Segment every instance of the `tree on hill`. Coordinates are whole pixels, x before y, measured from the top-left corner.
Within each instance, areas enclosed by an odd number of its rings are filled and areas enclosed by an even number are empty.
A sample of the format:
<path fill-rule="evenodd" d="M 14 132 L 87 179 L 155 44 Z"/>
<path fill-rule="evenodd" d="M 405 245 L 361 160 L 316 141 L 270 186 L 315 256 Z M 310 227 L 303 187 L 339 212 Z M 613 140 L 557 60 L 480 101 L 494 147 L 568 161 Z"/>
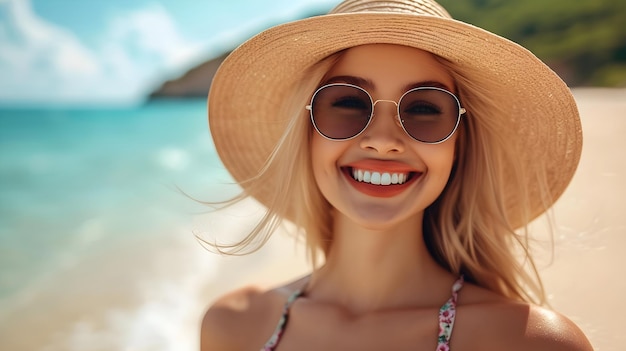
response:
<path fill-rule="evenodd" d="M 529 0 L 519 1 L 497 0 L 439 0 L 441 4 L 448 9 L 453 17 L 486 29 L 519 43 L 530 50 L 556 70 L 570 85 L 626 86 L 626 0 Z"/>

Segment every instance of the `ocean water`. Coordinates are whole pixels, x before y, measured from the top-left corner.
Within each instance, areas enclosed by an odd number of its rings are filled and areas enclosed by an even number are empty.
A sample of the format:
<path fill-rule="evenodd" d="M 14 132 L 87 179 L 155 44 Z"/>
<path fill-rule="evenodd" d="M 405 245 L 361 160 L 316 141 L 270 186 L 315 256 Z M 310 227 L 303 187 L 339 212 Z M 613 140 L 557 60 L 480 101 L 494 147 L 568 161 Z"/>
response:
<path fill-rule="evenodd" d="M 192 199 L 217 200 L 237 191 L 215 153 L 208 129 L 205 100 L 157 101 L 133 109 L 47 110 L 42 109 L 0 110 L 0 350 L 191 350 L 197 347 L 195 336 L 198 312 L 206 302 L 198 295 L 219 269 L 215 255 L 206 252 L 194 239 L 193 217 L 210 210 Z"/>

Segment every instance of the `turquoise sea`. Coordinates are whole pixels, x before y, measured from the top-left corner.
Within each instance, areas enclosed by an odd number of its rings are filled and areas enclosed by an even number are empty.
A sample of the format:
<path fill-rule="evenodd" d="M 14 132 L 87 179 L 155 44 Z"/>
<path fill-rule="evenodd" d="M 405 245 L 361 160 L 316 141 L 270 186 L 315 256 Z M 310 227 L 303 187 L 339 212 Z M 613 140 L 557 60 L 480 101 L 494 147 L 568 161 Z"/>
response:
<path fill-rule="evenodd" d="M 231 182 L 214 151 L 207 124 L 205 100 L 154 101 L 140 107 L 124 109 L 0 109 L 0 349 L 7 350 L 106 350 L 178 350 L 193 349 L 195 340 L 182 342 L 176 324 L 182 324 L 188 310 L 202 308 L 203 301 L 190 302 L 190 292 L 216 269 L 209 253 L 205 253 L 195 240 L 190 224 L 193 216 L 209 210 L 192 199 L 213 200 L 236 188 L 224 185 Z M 188 256 L 189 247 L 196 247 L 198 260 Z M 96 341 L 103 347 L 84 347 Z M 103 330 L 111 335 L 103 337 Z"/>

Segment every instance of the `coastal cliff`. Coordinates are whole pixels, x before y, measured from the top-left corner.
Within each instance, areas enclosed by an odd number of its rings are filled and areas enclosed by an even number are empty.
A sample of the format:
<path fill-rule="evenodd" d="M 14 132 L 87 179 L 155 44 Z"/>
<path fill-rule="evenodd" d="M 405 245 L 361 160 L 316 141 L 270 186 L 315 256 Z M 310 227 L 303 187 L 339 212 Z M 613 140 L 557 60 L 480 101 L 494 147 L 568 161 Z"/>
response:
<path fill-rule="evenodd" d="M 219 66 L 228 54 L 228 52 L 222 55 L 207 61 L 191 69 L 179 78 L 166 81 L 158 88 L 149 94 L 149 99 L 172 98 L 206 98 L 214 75 Z"/>

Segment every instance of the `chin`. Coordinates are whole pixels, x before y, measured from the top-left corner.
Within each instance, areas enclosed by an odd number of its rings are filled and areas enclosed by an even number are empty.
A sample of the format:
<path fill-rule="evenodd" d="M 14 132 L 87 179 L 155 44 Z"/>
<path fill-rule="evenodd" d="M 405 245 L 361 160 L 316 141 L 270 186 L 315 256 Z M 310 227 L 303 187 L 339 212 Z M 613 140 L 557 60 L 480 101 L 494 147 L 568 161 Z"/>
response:
<path fill-rule="evenodd" d="M 414 213 L 409 213 L 403 214 L 398 211 L 386 207 L 382 208 L 377 208 L 373 206 L 366 210 L 362 210 L 350 217 L 351 221 L 360 228 L 370 231 L 378 231 L 383 232 L 392 231 L 396 231 L 402 228 L 414 228 L 415 231 L 421 228 L 423 219 L 423 211 L 419 211 Z"/>

